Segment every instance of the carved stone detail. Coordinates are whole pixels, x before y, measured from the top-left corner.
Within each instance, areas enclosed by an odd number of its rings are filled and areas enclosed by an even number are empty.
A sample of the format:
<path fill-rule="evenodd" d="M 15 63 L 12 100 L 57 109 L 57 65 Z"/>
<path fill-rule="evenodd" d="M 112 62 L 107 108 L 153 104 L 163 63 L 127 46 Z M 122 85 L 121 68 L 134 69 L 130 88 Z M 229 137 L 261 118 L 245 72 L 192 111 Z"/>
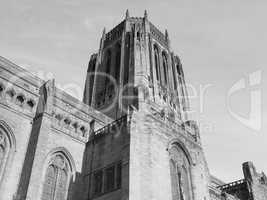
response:
<path fill-rule="evenodd" d="M 24 91 L 20 91 L 19 89 L 15 89 L 15 86 L 11 85 L 10 84 L 7 88 L 5 84 L 0 82 L 0 102 L 4 104 L 21 107 L 23 112 L 24 111 L 32 113 L 32 114 L 36 107 L 36 102 L 35 98 L 31 96 Z"/>

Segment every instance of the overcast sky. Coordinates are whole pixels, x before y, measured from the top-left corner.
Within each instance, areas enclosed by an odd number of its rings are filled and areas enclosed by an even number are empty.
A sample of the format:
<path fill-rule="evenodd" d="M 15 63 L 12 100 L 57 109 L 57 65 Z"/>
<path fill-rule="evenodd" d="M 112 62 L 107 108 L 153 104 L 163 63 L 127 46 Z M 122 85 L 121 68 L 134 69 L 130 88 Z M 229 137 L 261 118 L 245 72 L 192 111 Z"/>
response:
<path fill-rule="evenodd" d="M 126 8 L 128 8 L 131 16 L 143 16 L 144 9 L 148 10 L 149 20 L 162 30 L 168 29 L 172 50 L 179 55 L 182 61 L 187 82 L 194 86 L 197 97 L 192 99 L 192 110 L 197 111 L 193 115 L 201 124 L 201 133 L 202 141 L 211 173 L 227 182 L 242 178 L 242 162 L 250 160 L 254 162 L 258 170 L 267 172 L 267 117 L 266 97 L 267 85 L 265 75 L 267 44 L 267 28 L 266 24 L 267 14 L 267 1 L 233 0 L 224 1 L 218 0 L 204 0 L 200 1 L 184 0 L 167 0 L 163 1 L 151 0 L 115 0 L 111 1 L 93 0 L 11 0 L 7 1 L 1 0 L 0 13 L 0 55 L 31 71 L 37 73 L 45 79 L 55 77 L 59 86 L 78 85 L 83 90 L 88 62 L 91 53 L 97 51 L 102 30 L 105 26 L 108 30 L 123 20 Z M 246 84 L 245 89 L 234 91 L 227 100 L 227 95 L 232 87 L 240 80 Z M 247 80 L 250 74 L 255 84 L 250 87 Z M 201 99 L 201 88 L 208 86 L 208 88 Z M 262 97 L 258 96 L 261 91 Z M 248 117 L 252 112 L 252 117 Z M 203 110 L 200 109 L 202 104 Z"/>

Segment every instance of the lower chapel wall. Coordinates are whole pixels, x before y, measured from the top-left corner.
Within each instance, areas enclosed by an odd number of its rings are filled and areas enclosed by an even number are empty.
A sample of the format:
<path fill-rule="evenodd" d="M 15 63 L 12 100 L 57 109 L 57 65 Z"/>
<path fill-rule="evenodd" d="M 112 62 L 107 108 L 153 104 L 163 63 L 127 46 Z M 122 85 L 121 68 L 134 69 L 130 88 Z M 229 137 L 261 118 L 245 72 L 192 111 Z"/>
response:
<path fill-rule="evenodd" d="M 85 200 L 89 197 L 91 199 L 103 200 L 107 200 L 128 199 L 129 187 L 129 143 L 128 120 L 128 116 L 124 116 L 121 118 L 116 120 L 110 124 L 100 129 L 95 131 L 93 135 L 91 135 L 87 144 L 86 149 L 85 157 L 86 162 L 85 167 L 85 172 L 83 192 L 83 199 Z"/>

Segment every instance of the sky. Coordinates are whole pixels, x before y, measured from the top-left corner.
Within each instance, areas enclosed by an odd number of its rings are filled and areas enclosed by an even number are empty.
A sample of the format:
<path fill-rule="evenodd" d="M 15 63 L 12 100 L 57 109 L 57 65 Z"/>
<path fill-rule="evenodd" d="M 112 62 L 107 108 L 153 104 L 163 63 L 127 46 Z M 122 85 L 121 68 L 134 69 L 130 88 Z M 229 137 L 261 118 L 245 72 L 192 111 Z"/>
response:
<path fill-rule="evenodd" d="M 80 99 L 83 90 L 88 62 L 91 54 L 98 50 L 100 37 L 104 26 L 108 31 L 124 19 L 127 7 L 131 16 L 143 16 L 144 10 L 148 10 L 148 17 L 150 21 L 163 31 L 167 28 L 171 42 L 171 49 L 180 56 L 182 62 L 186 80 L 191 87 L 189 91 L 192 109 L 190 117 L 199 121 L 203 147 L 211 173 L 226 182 L 232 181 L 243 178 L 242 169 L 242 163 L 246 161 L 253 161 L 258 171 L 267 171 L 267 119 L 266 94 L 267 88 L 265 68 L 267 64 L 266 56 L 267 50 L 267 34 L 266 17 L 267 1 L 259 0 L 252 1 L 248 0 L 204 0 L 200 1 L 184 0 L 167 0 L 163 1 L 153 0 L 115 0 L 111 1 L 95 0 L 12 0 L 6 1 L 0 0 L 0 55 L 33 72 L 45 80 L 55 78 L 58 86 L 67 90 L 73 87 L 80 88 L 74 95 Z"/>

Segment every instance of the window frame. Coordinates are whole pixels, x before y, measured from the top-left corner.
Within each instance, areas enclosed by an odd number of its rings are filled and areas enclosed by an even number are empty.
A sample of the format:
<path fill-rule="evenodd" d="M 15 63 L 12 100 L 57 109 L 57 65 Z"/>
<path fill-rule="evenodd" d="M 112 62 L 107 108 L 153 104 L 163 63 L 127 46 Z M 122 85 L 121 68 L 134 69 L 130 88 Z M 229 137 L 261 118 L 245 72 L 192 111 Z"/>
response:
<path fill-rule="evenodd" d="M 63 158 L 64 162 L 64 168 L 62 165 L 61 171 L 65 171 L 66 175 L 67 173 L 66 180 L 65 189 L 64 200 L 67 200 L 68 198 L 70 186 L 71 181 L 75 182 L 75 175 L 76 169 L 74 164 L 74 160 L 73 160 L 71 155 L 66 149 L 62 147 L 59 147 L 49 152 L 48 155 L 45 160 L 43 170 L 43 174 L 41 179 L 40 180 L 40 185 L 38 194 L 39 198 L 37 199 L 43 199 L 44 186 L 48 167 L 52 165 L 57 165 L 53 163 L 55 159 L 57 156 L 61 156 Z M 59 185 L 60 185 L 59 178 L 59 166 L 57 166 L 56 170 L 58 170 L 56 173 L 57 176 L 56 181 L 56 186 L 54 189 L 54 194 L 52 199 L 55 200 Z"/>
<path fill-rule="evenodd" d="M 117 190 L 121 189 L 122 185 L 122 162 L 120 161 L 108 165 L 100 169 L 97 169 L 92 172 L 92 178 L 91 182 L 92 184 L 92 188 L 90 193 L 92 194 L 92 197 L 98 197 L 105 194 L 110 193 Z M 98 174 L 96 173 L 100 173 L 102 174 L 101 179 L 102 184 L 100 185 L 102 186 L 100 192 L 95 193 L 95 184 L 96 186 L 95 174 Z M 107 178 L 107 171 L 111 169 L 113 169 L 113 187 L 109 188 L 110 187 L 107 187 L 108 182 Z M 117 179 L 121 178 L 120 179 L 120 180 Z"/>
<path fill-rule="evenodd" d="M 10 127 L 4 120 L 0 120 L 0 130 L 5 136 L 8 147 L 7 151 L 4 155 L 4 162 L 1 167 L 0 170 L 0 188 L 2 185 L 3 182 L 4 184 L 4 178 L 9 175 L 8 171 L 10 170 L 10 167 L 8 167 L 11 163 L 13 159 L 14 155 L 16 151 L 16 141 L 13 131 Z"/>

